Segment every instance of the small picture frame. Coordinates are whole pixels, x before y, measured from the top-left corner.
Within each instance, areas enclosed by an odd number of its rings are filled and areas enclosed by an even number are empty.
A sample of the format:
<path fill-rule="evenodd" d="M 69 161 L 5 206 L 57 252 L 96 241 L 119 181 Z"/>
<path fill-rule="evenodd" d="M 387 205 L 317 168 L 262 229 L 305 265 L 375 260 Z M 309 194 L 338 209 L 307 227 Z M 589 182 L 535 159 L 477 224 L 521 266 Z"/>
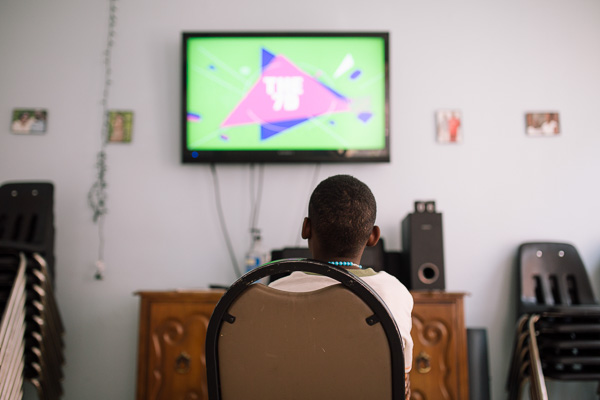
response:
<path fill-rule="evenodd" d="M 462 117 L 462 113 L 458 110 L 445 109 L 436 111 L 436 137 L 438 143 L 461 143 L 463 140 Z"/>
<path fill-rule="evenodd" d="M 18 134 L 41 134 L 46 133 L 48 116 L 47 110 L 41 109 L 24 108 L 22 109 L 14 109 L 12 114 L 11 123 L 11 132 Z"/>
<path fill-rule="evenodd" d="M 559 112 L 530 112 L 525 114 L 526 130 L 526 136 L 541 137 L 555 136 L 560 134 Z"/>
<path fill-rule="evenodd" d="M 132 140 L 133 116 L 133 111 L 113 110 L 108 111 L 108 143 L 130 143 Z"/>

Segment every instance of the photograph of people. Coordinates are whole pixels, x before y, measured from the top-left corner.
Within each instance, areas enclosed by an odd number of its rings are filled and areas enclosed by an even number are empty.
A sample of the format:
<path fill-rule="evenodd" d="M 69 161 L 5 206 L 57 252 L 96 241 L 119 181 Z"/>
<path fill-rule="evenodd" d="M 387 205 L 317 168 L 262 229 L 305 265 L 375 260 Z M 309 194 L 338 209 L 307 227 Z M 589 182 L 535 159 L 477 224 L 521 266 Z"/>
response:
<path fill-rule="evenodd" d="M 537 115 L 532 113 L 528 113 L 527 115 L 526 113 L 526 131 L 527 135 L 533 136 L 537 136 L 541 135 L 542 131 L 541 130 L 540 124 L 538 121 Z"/>
<path fill-rule="evenodd" d="M 108 116 L 109 131 L 108 140 L 110 142 L 117 142 L 126 143 L 131 142 L 133 112 L 129 111 L 109 111 Z"/>
<path fill-rule="evenodd" d="M 11 126 L 11 131 L 18 134 L 41 133 L 46 132 L 47 111 L 42 109 L 15 109 L 13 112 Z"/>
<path fill-rule="evenodd" d="M 552 112 L 540 112 L 536 113 L 526 113 L 526 134 L 529 136 L 553 136 L 560 133 L 558 113 Z"/>
<path fill-rule="evenodd" d="M 44 110 L 35 110 L 34 112 L 32 124 L 30 128 L 31 132 L 45 132 L 46 130 L 47 112 Z"/>
<path fill-rule="evenodd" d="M 462 142 L 462 119 L 461 112 L 457 110 L 440 110 L 436 112 L 437 132 L 437 141 L 441 143 L 455 143 Z"/>
<path fill-rule="evenodd" d="M 32 124 L 33 124 L 34 120 L 32 116 L 30 111 L 26 110 L 14 110 L 13 114 L 13 118 L 12 122 L 11 127 L 12 132 L 22 134 L 26 134 L 30 132 Z"/>
<path fill-rule="evenodd" d="M 553 135 L 559 133 L 558 118 L 558 114 L 554 113 L 546 113 L 544 116 L 544 120 L 541 126 L 541 130 L 544 135 Z"/>

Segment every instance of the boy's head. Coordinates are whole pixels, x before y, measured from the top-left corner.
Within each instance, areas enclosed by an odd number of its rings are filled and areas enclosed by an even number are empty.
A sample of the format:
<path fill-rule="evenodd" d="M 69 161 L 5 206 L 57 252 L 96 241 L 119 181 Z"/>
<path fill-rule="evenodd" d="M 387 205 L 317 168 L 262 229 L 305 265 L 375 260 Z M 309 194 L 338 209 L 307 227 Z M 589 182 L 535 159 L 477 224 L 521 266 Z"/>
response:
<path fill-rule="evenodd" d="M 374 246 L 379 238 L 379 228 L 374 225 L 376 217 L 376 201 L 370 189 L 364 183 L 349 175 L 337 175 L 328 178 L 321 182 L 312 193 L 309 204 L 308 217 L 304 222 L 302 235 L 304 239 L 309 239 L 309 246 L 315 258 L 321 257 L 354 258 L 361 256 L 365 246 Z"/>

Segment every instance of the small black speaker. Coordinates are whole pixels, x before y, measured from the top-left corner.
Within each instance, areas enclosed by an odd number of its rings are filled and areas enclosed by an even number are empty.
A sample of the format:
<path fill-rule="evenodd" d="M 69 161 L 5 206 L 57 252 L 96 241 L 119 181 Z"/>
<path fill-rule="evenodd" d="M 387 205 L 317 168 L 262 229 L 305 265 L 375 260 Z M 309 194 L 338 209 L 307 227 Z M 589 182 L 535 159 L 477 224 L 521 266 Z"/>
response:
<path fill-rule="evenodd" d="M 399 278 L 409 290 L 445 290 L 442 220 L 442 215 L 435 210 L 435 202 L 431 201 L 426 202 L 418 201 L 415 205 L 415 211 L 406 216 L 401 225 L 403 247 L 402 266 Z"/>

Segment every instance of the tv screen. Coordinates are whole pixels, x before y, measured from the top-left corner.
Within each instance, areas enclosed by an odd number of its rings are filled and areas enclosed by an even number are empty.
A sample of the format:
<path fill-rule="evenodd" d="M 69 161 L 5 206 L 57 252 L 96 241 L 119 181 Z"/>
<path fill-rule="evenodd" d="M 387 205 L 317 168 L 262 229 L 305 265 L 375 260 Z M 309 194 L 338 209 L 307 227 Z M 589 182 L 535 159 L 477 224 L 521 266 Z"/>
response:
<path fill-rule="evenodd" d="M 390 153 L 388 104 L 389 94 L 388 56 L 389 36 L 387 32 L 327 33 L 263 33 L 183 32 L 182 162 L 186 163 L 207 162 L 388 162 Z"/>

